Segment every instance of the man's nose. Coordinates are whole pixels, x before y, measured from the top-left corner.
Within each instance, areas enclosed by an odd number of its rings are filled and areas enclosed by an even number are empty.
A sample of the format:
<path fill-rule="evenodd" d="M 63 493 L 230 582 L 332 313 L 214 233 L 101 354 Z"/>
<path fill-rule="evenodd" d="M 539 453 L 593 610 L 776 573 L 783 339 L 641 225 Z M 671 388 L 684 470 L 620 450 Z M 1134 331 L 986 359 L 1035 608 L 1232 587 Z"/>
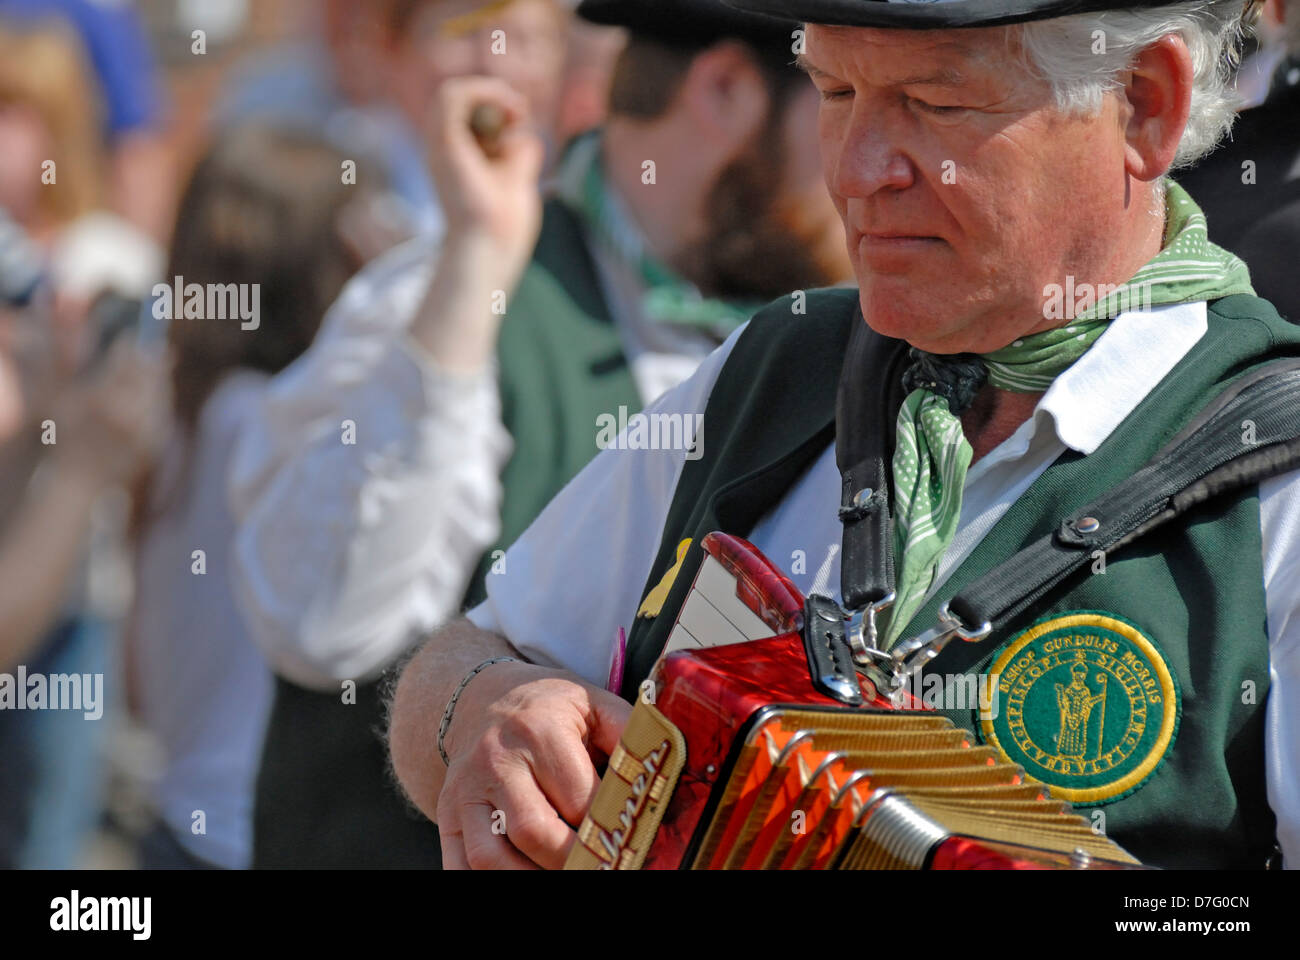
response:
<path fill-rule="evenodd" d="M 504 57 L 492 54 L 490 50 L 490 42 L 485 31 L 476 36 L 474 63 L 474 70 L 478 75 L 495 76 L 500 75 L 500 62 Z"/>
<path fill-rule="evenodd" d="M 517 36 L 512 34 L 506 39 L 512 44 L 516 45 L 514 49 L 498 46 L 493 37 L 497 27 L 486 27 L 479 32 L 475 46 L 477 56 L 476 69 L 479 74 L 496 77 L 507 80 L 517 87 L 516 80 L 519 74 L 519 61 L 522 55 L 518 52 L 521 42 Z"/>
<path fill-rule="evenodd" d="M 882 190 L 903 190 L 915 183 L 915 167 L 906 152 L 899 119 L 856 103 L 843 136 L 834 149 L 831 189 L 835 194 L 844 197 L 868 197 Z"/>

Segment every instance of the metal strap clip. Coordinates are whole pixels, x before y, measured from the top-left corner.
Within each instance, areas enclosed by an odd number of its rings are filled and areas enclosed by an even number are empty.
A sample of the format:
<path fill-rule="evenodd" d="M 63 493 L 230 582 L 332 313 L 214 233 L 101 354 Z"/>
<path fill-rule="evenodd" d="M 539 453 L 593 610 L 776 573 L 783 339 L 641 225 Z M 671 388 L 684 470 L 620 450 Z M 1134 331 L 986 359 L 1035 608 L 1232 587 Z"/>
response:
<path fill-rule="evenodd" d="M 938 624 L 913 638 L 900 642 L 888 653 L 890 680 L 888 690 L 892 692 L 900 690 L 908 678 L 919 671 L 937 656 L 952 639 L 957 638 L 970 642 L 981 640 L 992 632 L 992 625 L 987 620 L 974 629 L 965 625 L 959 617 L 951 613 L 946 602 L 938 610 Z"/>
<path fill-rule="evenodd" d="M 892 605 L 896 597 L 895 592 L 891 592 L 884 597 L 850 613 L 847 619 L 846 634 L 855 663 L 862 666 L 876 663 L 882 654 L 878 646 L 877 616 Z"/>

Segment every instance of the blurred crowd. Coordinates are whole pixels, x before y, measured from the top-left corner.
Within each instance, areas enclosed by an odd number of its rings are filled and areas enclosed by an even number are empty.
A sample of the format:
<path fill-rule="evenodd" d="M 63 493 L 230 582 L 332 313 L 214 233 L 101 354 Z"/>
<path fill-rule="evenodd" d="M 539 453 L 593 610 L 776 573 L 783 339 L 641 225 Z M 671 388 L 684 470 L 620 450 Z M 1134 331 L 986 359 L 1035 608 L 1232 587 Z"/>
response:
<path fill-rule="evenodd" d="M 138 0 L 0 0 L 0 794 L 0 867 L 437 866 L 436 829 L 408 809 L 388 773 L 381 737 L 385 678 L 420 639 L 475 600 L 496 555 L 596 450 L 594 412 L 643 407 L 686 376 L 759 305 L 789 291 L 852 281 L 839 218 L 822 189 L 814 89 L 792 65 L 792 25 L 731 15 L 629 17 L 618 0 L 523 0 Z M 1300 319 L 1300 3 L 1271 0 L 1237 83 L 1242 109 L 1237 136 L 1197 170 L 1175 175 L 1208 212 L 1211 236 L 1247 259 L 1260 294 Z M 49 709 L 24 678 L 81 676 L 83 709 Z"/>

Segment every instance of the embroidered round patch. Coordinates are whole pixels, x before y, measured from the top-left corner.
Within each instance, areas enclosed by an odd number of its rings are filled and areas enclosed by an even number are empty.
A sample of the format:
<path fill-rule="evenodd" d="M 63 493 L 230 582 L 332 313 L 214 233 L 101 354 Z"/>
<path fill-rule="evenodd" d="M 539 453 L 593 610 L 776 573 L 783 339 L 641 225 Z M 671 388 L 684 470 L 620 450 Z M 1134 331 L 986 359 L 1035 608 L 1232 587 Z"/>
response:
<path fill-rule="evenodd" d="M 1074 611 L 1044 619 L 1010 640 L 994 656 L 987 673 L 997 676 L 998 708 L 979 715 L 983 737 L 1009 761 L 1020 764 L 1029 775 L 1048 784 L 1054 796 L 1076 803 L 1098 804 L 1114 801 L 1132 792 L 1156 769 L 1172 745 L 1179 724 L 1181 700 L 1177 683 L 1157 646 L 1133 624 L 1102 612 Z"/>

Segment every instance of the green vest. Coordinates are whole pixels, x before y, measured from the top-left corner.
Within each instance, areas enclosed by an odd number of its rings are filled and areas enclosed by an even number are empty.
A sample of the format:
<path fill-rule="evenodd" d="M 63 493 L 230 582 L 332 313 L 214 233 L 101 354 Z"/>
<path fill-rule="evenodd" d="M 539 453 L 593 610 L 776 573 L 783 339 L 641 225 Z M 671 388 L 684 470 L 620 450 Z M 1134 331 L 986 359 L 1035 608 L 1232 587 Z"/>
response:
<path fill-rule="evenodd" d="M 1086 567 L 979 644 L 951 643 L 927 670 L 954 674 L 987 672 L 995 652 L 1038 620 L 1074 611 L 1100 611 L 1135 625 L 1155 644 L 1178 686 L 1181 706 L 1175 737 L 1152 772 L 1131 789 L 1096 806 L 1076 802 L 1076 808 L 1142 861 L 1164 867 L 1261 867 L 1274 847 L 1274 818 L 1265 798 L 1264 715 L 1269 669 L 1257 487 L 1212 502 L 1107 559 L 1103 576 Z M 631 700 L 659 654 L 702 559 L 699 538 L 715 529 L 744 537 L 835 439 L 836 388 L 851 325 L 856 321 L 857 290 L 826 290 L 808 294 L 807 316 L 792 321 L 788 301 L 779 301 L 762 310 L 739 339 L 712 392 L 704 416 L 715 438 L 705 456 L 684 465 L 645 590 L 659 583 L 676 559 L 676 546 L 687 537 L 693 541 L 658 617 L 637 619 L 630 634 L 623 694 Z M 1231 296 L 1208 305 L 1208 332 L 1098 449 L 1086 457 L 1068 450 L 1017 500 L 903 633 L 910 637 L 935 623 L 938 605 L 1143 466 L 1220 388 L 1267 360 L 1300 355 L 1300 329 L 1283 321 L 1268 303 L 1253 297 Z M 961 726 L 980 731 L 972 711 L 945 711 Z"/>
<path fill-rule="evenodd" d="M 541 233 L 532 260 L 508 304 L 499 339 L 498 360 L 503 422 L 515 446 L 502 475 L 504 494 L 500 546 L 512 542 L 551 499 L 596 453 L 597 416 L 625 404 L 631 412 L 640 408 L 640 400 L 577 217 L 559 201 L 546 202 Z M 429 867 L 441 864 L 437 827 L 409 807 L 389 773 L 384 741 L 383 681 L 358 685 L 355 704 L 343 704 L 341 693 L 321 694 L 279 678 L 258 779 L 254 831 L 255 867 Z M 465 601 L 474 604 L 483 596 L 484 573 L 491 569 L 492 551 L 487 551 Z"/>

